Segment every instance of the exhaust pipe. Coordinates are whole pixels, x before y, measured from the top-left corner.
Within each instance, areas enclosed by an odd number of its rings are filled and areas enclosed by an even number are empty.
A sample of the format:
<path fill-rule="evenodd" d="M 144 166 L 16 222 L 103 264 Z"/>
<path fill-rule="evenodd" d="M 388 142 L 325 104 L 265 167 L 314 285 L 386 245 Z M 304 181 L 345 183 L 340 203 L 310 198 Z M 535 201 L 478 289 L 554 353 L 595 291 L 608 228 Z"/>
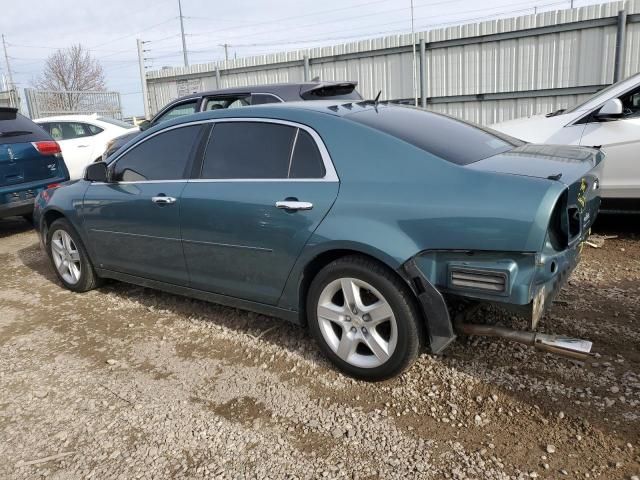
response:
<path fill-rule="evenodd" d="M 504 339 L 532 346 L 539 350 L 583 361 L 591 357 L 592 342 L 587 340 L 583 340 L 570 337 L 544 334 L 540 333 L 532 332 L 519 331 L 503 327 L 487 325 L 464 323 L 462 319 L 468 316 L 464 312 L 456 317 L 455 321 L 455 325 L 458 332 L 468 335 L 495 337 Z"/>

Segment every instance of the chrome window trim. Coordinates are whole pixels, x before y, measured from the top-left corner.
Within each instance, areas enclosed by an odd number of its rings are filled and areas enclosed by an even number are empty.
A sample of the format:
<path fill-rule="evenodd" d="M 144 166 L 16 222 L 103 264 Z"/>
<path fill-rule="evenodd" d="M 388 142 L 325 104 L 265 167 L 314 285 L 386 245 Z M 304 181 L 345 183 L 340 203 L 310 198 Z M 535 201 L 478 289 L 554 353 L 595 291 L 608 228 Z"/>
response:
<path fill-rule="evenodd" d="M 171 130 L 196 125 L 235 122 L 233 123 L 245 122 L 272 123 L 290 126 L 299 129 L 305 130 L 314 140 L 322 158 L 325 169 L 325 177 L 313 178 L 254 178 L 210 179 L 186 179 L 131 181 L 110 182 L 109 184 L 140 184 L 163 183 L 177 183 L 181 182 L 196 183 L 246 182 L 339 182 L 339 178 L 325 144 L 317 132 L 312 128 L 306 125 L 290 121 L 277 119 L 256 117 L 229 117 L 231 118 L 208 119 L 193 121 L 164 128 L 140 140 L 115 157 L 108 165 L 109 170 L 125 155 L 134 148 L 161 133 Z M 93 182 L 97 185 L 106 183 L 103 182 Z"/>

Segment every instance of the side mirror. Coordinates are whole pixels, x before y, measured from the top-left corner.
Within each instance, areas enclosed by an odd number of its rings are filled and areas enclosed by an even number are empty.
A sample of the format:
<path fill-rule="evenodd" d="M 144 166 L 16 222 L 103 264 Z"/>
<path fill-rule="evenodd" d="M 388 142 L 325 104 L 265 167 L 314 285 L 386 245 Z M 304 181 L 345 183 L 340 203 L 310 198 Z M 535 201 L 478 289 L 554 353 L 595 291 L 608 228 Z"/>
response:
<path fill-rule="evenodd" d="M 623 107 L 622 103 L 619 99 L 615 98 L 616 99 L 611 99 L 606 102 L 595 115 L 596 118 L 605 120 L 608 119 L 615 119 L 621 117 L 623 113 Z"/>
<path fill-rule="evenodd" d="M 150 121 L 148 120 L 142 120 L 138 125 L 140 131 L 144 131 L 152 126 Z"/>
<path fill-rule="evenodd" d="M 84 179 L 91 182 L 97 182 L 108 183 L 108 171 L 106 163 L 101 161 L 90 164 L 86 167 Z"/>

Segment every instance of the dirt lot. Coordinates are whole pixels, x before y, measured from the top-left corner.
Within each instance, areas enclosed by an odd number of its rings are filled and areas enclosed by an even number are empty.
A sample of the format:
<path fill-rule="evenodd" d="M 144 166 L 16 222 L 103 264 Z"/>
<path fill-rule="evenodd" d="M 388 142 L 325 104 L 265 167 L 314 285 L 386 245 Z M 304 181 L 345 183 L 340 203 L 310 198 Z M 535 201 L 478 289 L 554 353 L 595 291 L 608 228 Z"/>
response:
<path fill-rule="evenodd" d="M 585 248 L 583 262 L 541 326 L 543 331 L 593 339 L 598 356 L 586 365 L 539 353 L 528 347 L 475 338 L 458 341 L 442 358 L 422 354 L 417 364 L 399 379 L 379 384 L 366 384 L 346 378 L 331 368 L 302 329 L 270 318 L 114 282 L 88 294 L 72 294 L 59 286 L 33 232 L 20 220 L 0 220 L 0 474 L 0 478 L 258 478 L 577 478 L 632 479 L 640 472 L 640 236 L 625 218 L 617 224 L 600 224 L 604 233 L 618 233 L 620 238 L 607 240 L 602 249 Z M 483 313 L 493 321 L 504 321 L 496 312 Z"/>

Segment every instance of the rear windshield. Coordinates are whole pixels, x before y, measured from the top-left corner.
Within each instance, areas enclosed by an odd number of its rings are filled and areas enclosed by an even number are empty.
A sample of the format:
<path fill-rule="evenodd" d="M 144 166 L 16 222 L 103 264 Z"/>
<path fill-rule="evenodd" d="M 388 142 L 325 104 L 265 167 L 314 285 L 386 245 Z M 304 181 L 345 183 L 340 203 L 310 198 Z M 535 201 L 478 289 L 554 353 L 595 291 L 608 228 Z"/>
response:
<path fill-rule="evenodd" d="M 525 143 L 524 142 L 483 127 L 446 116 L 412 107 L 398 106 L 381 106 L 376 109 L 369 109 L 345 116 L 347 118 L 396 137 L 440 158 L 459 165 L 466 165 L 510 150 Z"/>
<path fill-rule="evenodd" d="M 51 138 L 41 127 L 22 115 L 18 113 L 3 110 L 0 113 L 0 144 L 10 144 L 32 142 L 46 140 L 51 140 Z"/>

